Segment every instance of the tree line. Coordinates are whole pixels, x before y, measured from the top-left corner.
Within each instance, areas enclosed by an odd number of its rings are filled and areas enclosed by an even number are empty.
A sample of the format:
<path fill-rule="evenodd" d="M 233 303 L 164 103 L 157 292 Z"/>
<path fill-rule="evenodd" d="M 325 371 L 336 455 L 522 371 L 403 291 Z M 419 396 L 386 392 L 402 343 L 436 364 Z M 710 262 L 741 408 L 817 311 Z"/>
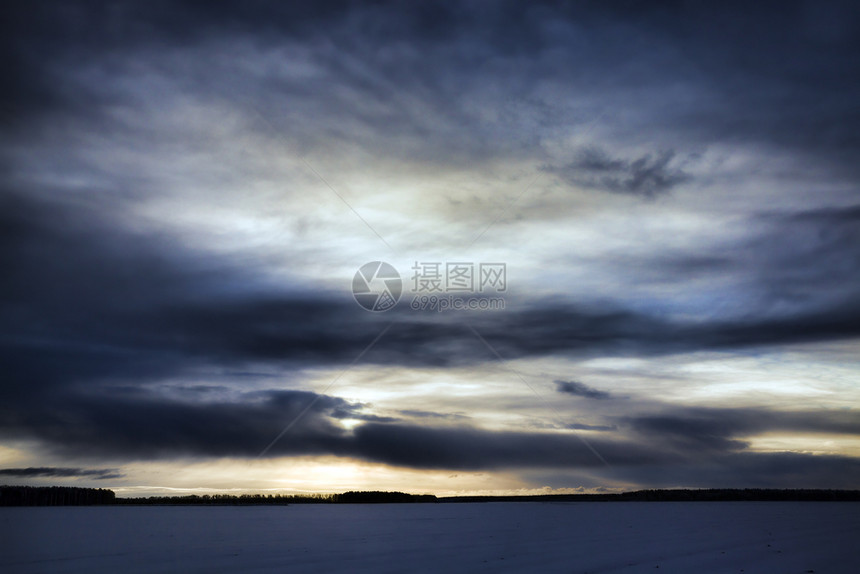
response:
<path fill-rule="evenodd" d="M 618 493 L 567 494 L 497 496 L 462 496 L 440 499 L 441 502 L 518 502 L 523 501 L 616 502 L 696 502 L 719 501 L 860 501 L 860 490 L 806 489 L 652 489 Z"/>
<path fill-rule="evenodd" d="M 97 505 L 114 504 L 116 500 L 115 494 L 112 490 L 104 489 L 53 486 L 49 487 L 9 486 L 0 486 L 0 506 L 60 506 L 83 505 Z"/>
<path fill-rule="evenodd" d="M 369 491 L 352 491 L 336 494 L 243 494 L 239 495 L 223 494 L 175 496 L 156 496 L 133 498 L 117 498 L 112 490 L 105 489 L 66 487 L 0 486 L 0 506 L 132 505 L 251 505 L 409 503 L 528 502 L 550 501 L 559 502 L 647 502 L 746 501 L 860 501 L 860 490 L 794 489 L 655 489 L 616 493 L 526 495 L 502 496 L 460 496 L 440 498 L 429 494 L 418 495 L 399 492 Z"/>
<path fill-rule="evenodd" d="M 0 486 L 0 506 L 66 506 L 89 505 L 263 505 L 365 503 L 401 503 L 432 502 L 438 500 L 432 495 L 416 495 L 399 492 L 365 491 L 352 491 L 335 494 L 302 494 L 298 495 L 268 494 L 248 494 L 234 495 L 226 494 L 171 496 L 156 496 L 132 498 L 117 498 L 112 490 L 103 489 L 67 487 Z"/>
<path fill-rule="evenodd" d="M 298 495 L 268 494 L 253 494 L 231 495 L 226 494 L 171 496 L 153 496 L 142 498 L 121 498 L 116 500 L 116 504 L 139 505 L 204 505 L 208 504 L 221 505 L 276 505 L 299 504 L 333 504 L 356 503 L 401 503 L 434 502 L 438 499 L 433 495 L 416 495 L 400 492 L 366 491 L 350 491 L 345 493 L 333 494 L 302 494 Z"/>

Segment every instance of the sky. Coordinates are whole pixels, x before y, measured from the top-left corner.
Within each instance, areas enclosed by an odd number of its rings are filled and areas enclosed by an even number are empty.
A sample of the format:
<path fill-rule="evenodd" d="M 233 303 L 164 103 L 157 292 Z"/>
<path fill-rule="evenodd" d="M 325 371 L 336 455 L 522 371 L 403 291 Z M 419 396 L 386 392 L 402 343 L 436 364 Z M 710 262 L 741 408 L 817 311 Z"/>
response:
<path fill-rule="evenodd" d="M 860 488 L 860 12 L 855 3 L 825 2 L 373 2 L 49 2 L 3 6 L 0 156 L 0 484 L 104 486 L 123 496 L 233 492 L 291 493 L 390 490 L 439 494 L 582 492 L 685 487 Z"/>

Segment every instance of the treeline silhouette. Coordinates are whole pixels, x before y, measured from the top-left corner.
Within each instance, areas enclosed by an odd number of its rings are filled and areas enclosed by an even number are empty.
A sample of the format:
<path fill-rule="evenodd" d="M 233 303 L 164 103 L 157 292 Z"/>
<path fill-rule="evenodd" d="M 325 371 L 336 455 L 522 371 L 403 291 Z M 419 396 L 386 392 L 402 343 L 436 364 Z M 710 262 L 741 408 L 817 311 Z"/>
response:
<path fill-rule="evenodd" d="M 498 496 L 461 496 L 438 498 L 433 495 L 417 495 L 400 492 L 366 491 L 353 491 L 337 494 L 303 494 L 297 495 L 269 494 L 158 496 L 135 498 L 116 498 L 114 491 L 103 489 L 61 487 L 0 486 L 0 506 L 130 505 L 249 505 L 411 503 L 535 502 L 646 502 L 749 501 L 860 501 L 860 490 L 784 489 L 701 489 L 643 490 L 620 493 L 524 495 Z"/>
<path fill-rule="evenodd" d="M 56 486 L 48 487 L 13 486 L 0 486 L 0 506 L 61 506 L 84 505 L 97 505 L 114 504 L 116 500 L 115 493 L 107 489 L 100 489 Z"/>
<path fill-rule="evenodd" d="M 654 489 L 617 493 L 525 495 L 497 496 L 458 496 L 439 498 L 433 495 L 417 495 L 398 492 L 366 491 L 353 491 L 337 494 L 270 495 L 258 494 L 228 495 L 223 494 L 175 496 L 155 496 L 144 498 L 116 498 L 116 504 L 168 504 L 191 505 L 220 504 L 244 505 L 253 504 L 322 504 L 357 503 L 409 503 L 529 502 L 551 501 L 560 502 L 662 502 L 683 501 L 687 502 L 704 501 L 860 501 L 860 490 L 782 489 L 677 489 L 667 490 Z"/>
<path fill-rule="evenodd" d="M 463 496 L 440 499 L 440 502 L 491 502 L 552 501 L 589 502 L 593 501 L 606 502 L 634 502 L 715 501 L 860 501 L 860 490 L 795 489 L 653 489 L 618 493 L 574 494 L 526 495 L 502 496 Z"/>
<path fill-rule="evenodd" d="M 339 503 L 383 503 L 396 502 L 400 503 L 413 502 L 435 502 L 438 500 L 436 496 L 427 494 L 419 495 L 415 495 L 398 492 L 358 491 L 350 491 L 345 493 L 332 495 L 333 499 L 332 502 Z"/>
<path fill-rule="evenodd" d="M 399 492 L 365 491 L 350 491 L 345 493 L 335 494 L 270 495 L 258 494 L 226 495 L 222 494 L 204 495 L 168 496 L 154 496 L 143 498 L 122 498 L 116 499 L 116 504 L 139 505 L 270 505 L 305 504 L 380 503 L 401 503 L 434 502 L 438 499 L 433 495 L 416 495 Z"/>

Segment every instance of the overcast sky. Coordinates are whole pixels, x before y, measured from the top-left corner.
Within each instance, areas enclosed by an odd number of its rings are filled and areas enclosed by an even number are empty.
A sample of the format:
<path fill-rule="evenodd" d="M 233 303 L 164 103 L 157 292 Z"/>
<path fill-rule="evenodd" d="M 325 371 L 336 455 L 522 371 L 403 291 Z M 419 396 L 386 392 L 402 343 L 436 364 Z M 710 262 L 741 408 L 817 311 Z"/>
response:
<path fill-rule="evenodd" d="M 0 483 L 102 485 L 124 496 L 167 492 L 400 490 L 438 493 L 565 491 L 659 487 L 860 487 L 860 12 L 852 2 L 703 3 L 503 2 L 246 2 L 47 2 L 3 8 L 0 158 Z M 359 267 L 374 260 L 388 262 L 402 277 L 399 303 L 387 311 L 367 311 L 354 297 Z M 449 290 L 448 266 L 460 263 L 474 272 L 472 290 Z M 481 285 L 480 266 L 505 263 L 505 282 Z M 439 263 L 442 291 L 419 289 Z M 491 308 L 433 310 L 442 299 Z M 394 283 L 367 276 L 371 299 Z"/>

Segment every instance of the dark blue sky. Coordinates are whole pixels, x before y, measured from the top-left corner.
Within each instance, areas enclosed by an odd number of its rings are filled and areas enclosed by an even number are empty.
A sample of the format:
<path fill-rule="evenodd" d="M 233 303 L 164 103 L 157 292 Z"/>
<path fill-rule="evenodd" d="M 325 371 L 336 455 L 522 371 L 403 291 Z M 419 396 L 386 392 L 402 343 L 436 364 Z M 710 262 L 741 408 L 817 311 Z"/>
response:
<path fill-rule="evenodd" d="M 639 2 L 286 3 L 51 2 L 3 8 L 0 196 L 0 477 L 11 482 L 97 484 L 129 492 L 203 488 L 327 490 L 382 487 L 439 492 L 692 486 L 856 487 L 860 478 L 860 163 L 860 12 L 852 2 L 761 3 Z M 415 263 L 506 264 L 505 291 L 457 293 L 477 304 L 493 296 L 503 308 L 433 311 L 413 309 Z M 404 295 L 392 311 L 367 312 L 352 297 L 354 273 L 368 261 L 388 261 L 402 275 Z"/>

